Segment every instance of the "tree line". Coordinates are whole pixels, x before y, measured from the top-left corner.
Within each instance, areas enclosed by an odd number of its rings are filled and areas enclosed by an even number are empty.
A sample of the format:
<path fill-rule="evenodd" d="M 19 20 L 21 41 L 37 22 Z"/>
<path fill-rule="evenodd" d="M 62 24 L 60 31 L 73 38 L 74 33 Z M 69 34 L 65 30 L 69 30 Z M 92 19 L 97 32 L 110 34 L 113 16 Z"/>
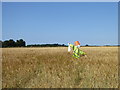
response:
<path fill-rule="evenodd" d="M 9 39 L 11 40 L 0 41 L 0 47 L 6 48 L 7 47 L 66 47 L 66 45 L 64 44 L 38 44 L 26 45 L 26 42 L 22 39 L 21 39 L 14 41 L 13 39 Z"/>
<path fill-rule="evenodd" d="M 27 45 L 27 47 L 66 47 L 66 45 L 62 44 L 35 44 L 31 45 Z"/>
<path fill-rule="evenodd" d="M 26 46 L 26 42 L 22 39 L 21 39 L 14 41 L 13 39 L 9 39 L 11 40 L 0 41 L 0 44 L 3 44 L 0 46 L 5 47 L 25 47 Z"/>

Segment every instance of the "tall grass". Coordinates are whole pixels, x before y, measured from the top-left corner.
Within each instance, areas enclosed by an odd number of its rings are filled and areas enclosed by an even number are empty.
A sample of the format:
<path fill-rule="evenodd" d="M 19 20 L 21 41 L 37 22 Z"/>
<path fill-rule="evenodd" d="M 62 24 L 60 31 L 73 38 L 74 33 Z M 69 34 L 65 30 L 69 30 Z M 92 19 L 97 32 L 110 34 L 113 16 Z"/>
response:
<path fill-rule="evenodd" d="M 3 88 L 53 88 L 103 88 L 117 88 L 118 86 L 118 51 L 117 47 L 82 47 L 81 49 L 87 53 L 87 57 L 82 56 L 81 58 L 77 59 L 76 59 L 72 57 L 72 53 L 68 53 L 66 47 L 57 47 L 55 48 L 3 48 L 3 52 L 2 73 L 3 85 L 2 83 Z"/>

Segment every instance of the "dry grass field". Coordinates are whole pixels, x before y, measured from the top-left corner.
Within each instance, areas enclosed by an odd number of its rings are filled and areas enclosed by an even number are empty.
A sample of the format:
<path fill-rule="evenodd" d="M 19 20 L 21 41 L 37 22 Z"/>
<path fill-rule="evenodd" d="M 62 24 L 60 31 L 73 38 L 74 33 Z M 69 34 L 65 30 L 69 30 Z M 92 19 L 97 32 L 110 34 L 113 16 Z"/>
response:
<path fill-rule="evenodd" d="M 72 57 L 72 53 L 68 53 L 67 51 L 67 47 L 55 47 L 51 48 L 47 47 L 49 48 L 3 48 L 2 51 L 2 59 L 3 57 L 2 64 L 2 80 L 3 78 L 2 87 L 5 88 L 117 88 L 118 86 L 118 47 L 81 47 L 81 50 L 85 51 L 87 53 L 87 57 L 82 56 L 81 58 L 77 59 Z"/>

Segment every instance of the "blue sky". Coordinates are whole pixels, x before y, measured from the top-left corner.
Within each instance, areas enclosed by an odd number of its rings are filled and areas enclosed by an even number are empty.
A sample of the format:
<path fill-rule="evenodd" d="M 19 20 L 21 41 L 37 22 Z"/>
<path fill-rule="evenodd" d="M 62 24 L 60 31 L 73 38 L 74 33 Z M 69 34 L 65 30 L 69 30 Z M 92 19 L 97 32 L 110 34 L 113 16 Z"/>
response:
<path fill-rule="evenodd" d="M 3 21 L 2 22 L 3 26 L 2 33 L 2 40 L 14 39 L 15 40 L 22 38 L 23 39 L 28 43 L 26 44 L 32 44 L 53 43 L 58 43 L 62 44 L 73 43 L 77 40 L 78 42 L 79 40 L 82 45 L 88 44 L 93 45 L 104 45 L 108 44 L 112 45 L 114 44 L 118 44 L 118 3 L 116 2 L 55 2 L 16 2 L 18 3 L 12 2 L 3 2 L 2 5 L 2 17 Z"/>

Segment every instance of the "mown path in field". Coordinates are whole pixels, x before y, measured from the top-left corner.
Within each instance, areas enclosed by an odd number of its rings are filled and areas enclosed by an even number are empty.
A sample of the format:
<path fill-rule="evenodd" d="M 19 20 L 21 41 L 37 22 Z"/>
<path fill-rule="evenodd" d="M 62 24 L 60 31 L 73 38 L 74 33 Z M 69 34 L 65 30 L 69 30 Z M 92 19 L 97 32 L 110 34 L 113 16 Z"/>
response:
<path fill-rule="evenodd" d="M 30 88 L 79 88 L 89 88 L 94 87 L 99 88 L 97 87 L 105 88 L 112 87 L 114 88 L 118 86 L 118 59 L 118 51 L 117 47 L 82 47 L 81 49 L 87 53 L 87 57 L 82 57 L 78 59 L 76 59 L 72 57 L 72 53 L 67 53 L 67 48 L 7 48 L 3 49 L 3 66 L 2 64 L 3 70 L 2 74 L 3 76 L 3 87 L 15 87 L 13 88 L 18 87 L 25 88 L 23 87 Z"/>

